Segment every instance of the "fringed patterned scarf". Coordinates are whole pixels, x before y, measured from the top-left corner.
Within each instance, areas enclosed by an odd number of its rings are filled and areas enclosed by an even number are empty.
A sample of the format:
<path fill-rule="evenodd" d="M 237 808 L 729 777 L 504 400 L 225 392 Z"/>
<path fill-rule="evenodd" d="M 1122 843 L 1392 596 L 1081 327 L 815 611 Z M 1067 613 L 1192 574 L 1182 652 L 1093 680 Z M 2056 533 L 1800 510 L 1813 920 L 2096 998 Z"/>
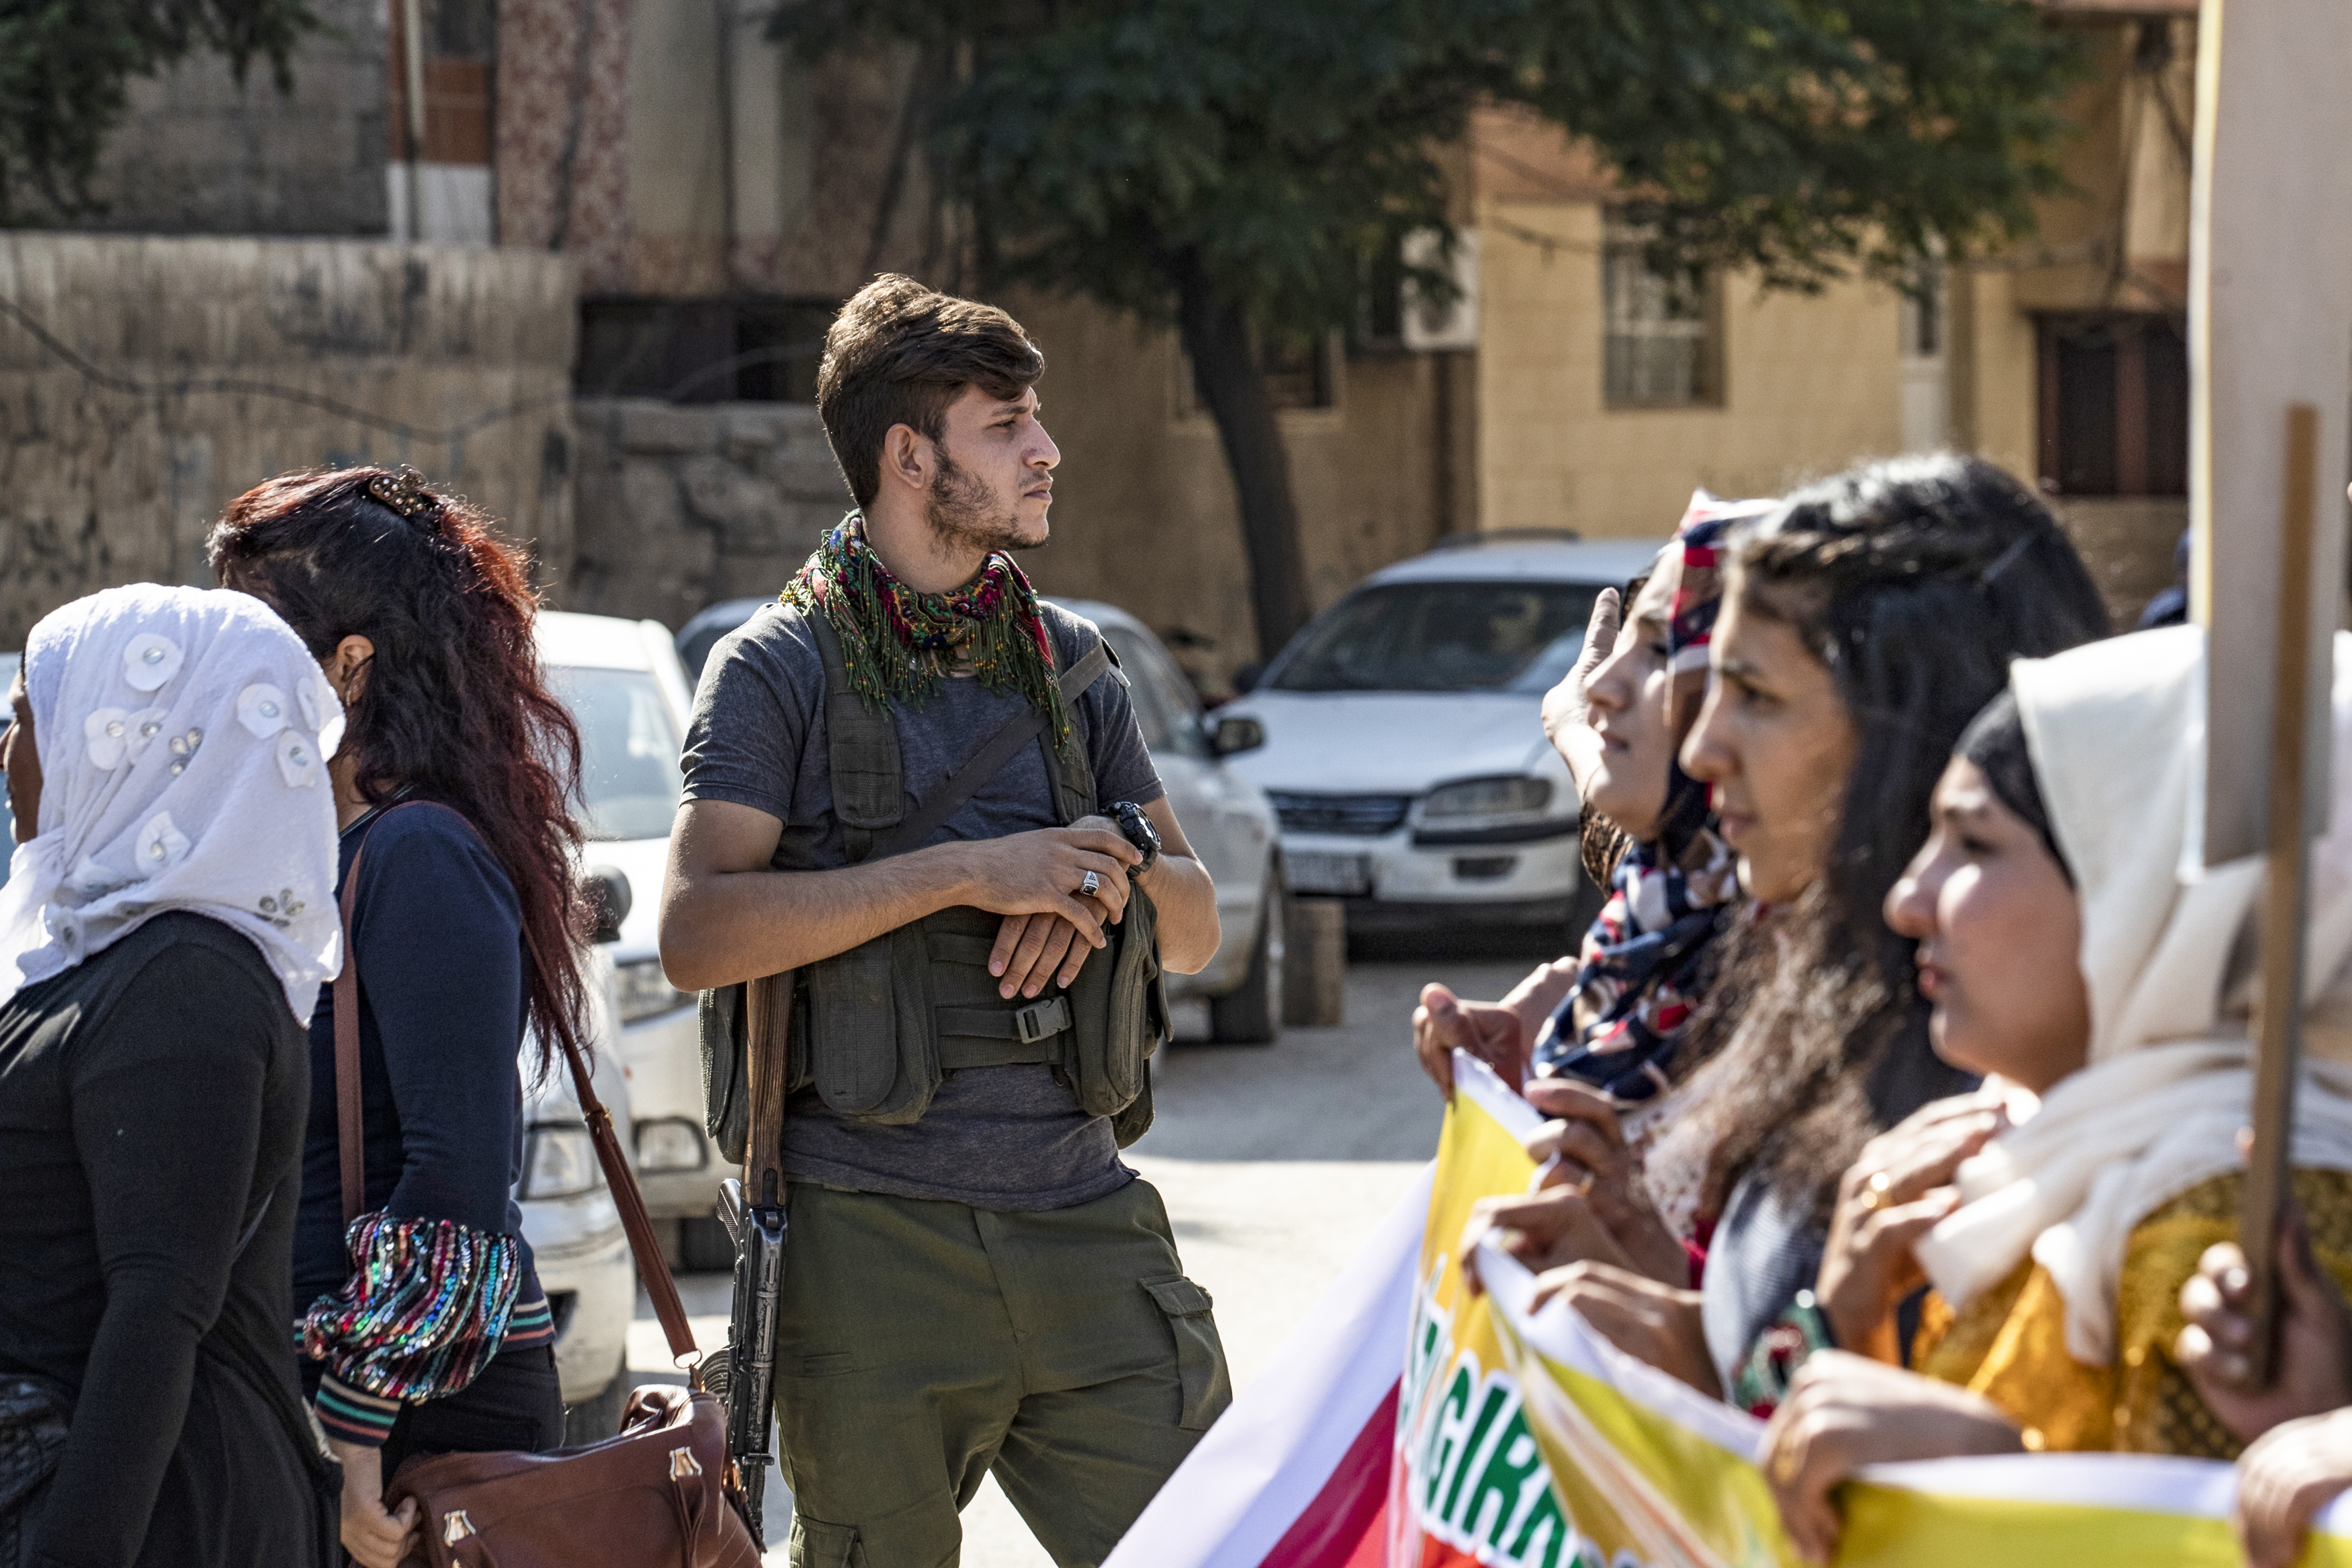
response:
<path fill-rule="evenodd" d="M 1707 979 L 1709 950 L 1738 893 L 1735 856 L 1716 834 L 1706 790 L 1675 763 L 1670 769 L 1666 810 L 1657 837 L 1633 845 L 1613 872 L 1611 897 L 1581 943 L 1578 981 L 1540 1036 L 1534 1051 L 1537 1074 L 1580 1079 L 1628 1104 L 1648 1101 L 1671 1086 L 1675 1047 Z M 1709 642 L 1720 603 L 1723 538 L 1735 522 L 1765 510 L 1765 501 L 1724 502 L 1697 491 L 1676 535 L 1679 571 L 1668 639 L 1670 718 L 1677 742 L 1695 719 L 1705 687 Z"/>
<path fill-rule="evenodd" d="M 961 589 L 940 594 L 918 594 L 895 578 L 866 541 L 862 519 L 854 513 L 831 531 L 781 595 L 782 601 L 826 618 L 840 639 L 849 683 L 870 708 L 880 710 L 896 700 L 917 708 L 950 674 L 968 674 L 991 692 L 1020 694 L 1045 717 L 1058 742 L 1067 739 L 1071 724 L 1056 684 L 1055 652 L 1032 584 L 1007 553 L 992 552 L 978 576 Z"/>

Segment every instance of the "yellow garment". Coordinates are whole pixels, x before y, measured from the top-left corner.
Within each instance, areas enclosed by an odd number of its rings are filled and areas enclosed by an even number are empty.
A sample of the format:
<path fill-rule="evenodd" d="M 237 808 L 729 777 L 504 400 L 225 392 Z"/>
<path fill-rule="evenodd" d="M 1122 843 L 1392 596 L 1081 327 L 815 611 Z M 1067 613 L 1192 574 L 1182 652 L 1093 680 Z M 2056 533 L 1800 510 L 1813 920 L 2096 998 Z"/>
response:
<path fill-rule="evenodd" d="M 2029 1257 L 2007 1279 L 1957 1314 L 1931 1291 L 1913 1352 L 1917 1371 L 1979 1393 L 2022 1426 L 2029 1449 L 2127 1452 L 2234 1459 L 2244 1446 L 2212 1415 L 2172 1358 L 2171 1348 L 2182 1325 L 2178 1295 L 2209 1246 L 2237 1238 L 2242 1175 L 2232 1174 L 2205 1182 L 2154 1212 L 2133 1228 L 2126 1250 L 2116 1310 L 2117 1365 L 2087 1366 L 2073 1359 L 2064 1345 L 2064 1304 L 2047 1272 Z M 2352 1295 L 2352 1173 L 2297 1170 L 2292 1183 L 2318 1259 L 2339 1286 Z"/>

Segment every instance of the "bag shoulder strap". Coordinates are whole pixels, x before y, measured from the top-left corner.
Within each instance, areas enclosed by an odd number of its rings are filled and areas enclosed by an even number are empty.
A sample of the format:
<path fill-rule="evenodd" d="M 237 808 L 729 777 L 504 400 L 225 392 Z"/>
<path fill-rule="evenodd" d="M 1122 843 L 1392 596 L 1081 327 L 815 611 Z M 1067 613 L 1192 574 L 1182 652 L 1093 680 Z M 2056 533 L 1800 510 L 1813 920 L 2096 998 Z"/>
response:
<path fill-rule="evenodd" d="M 575 1096 L 642 1278 L 676 1360 L 699 1355 L 680 1297 L 655 1235 L 635 1179 L 622 1150 L 610 1114 L 595 1092 L 588 1067 L 575 1045 L 562 1041 Z M 351 938 L 351 919 L 364 837 L 345 881 L 341 905 L 344 936 L 344 963 L 335 981 L 336 1068 L 339 1136 L 346 1227 L 357 1217 L 363 1193 L 362 1142 L 360 1111 L 357 958 Z M 440 803 L 419 801 L 387 808 L 383 816 L 415 805 L 446 811 L 479 840 L 478 832 L 462 814 Z M 526 929 L 525 942 L 536 962 L 538 950 Z"/>
<path fill-rule="evenodd" d="M 937 791 L 875 845 L 868 858 L 875 860 L 919 847 L 1026 744 L 1044 731 L 1047 720 L 1033 707 L 1010 720 L 941 782 Z M 1065 705 L 1072 704 L 1113 666 L 1107 644 L 1097 638 L 1095 648 L 1059 678 L 1058 684 Z"/>

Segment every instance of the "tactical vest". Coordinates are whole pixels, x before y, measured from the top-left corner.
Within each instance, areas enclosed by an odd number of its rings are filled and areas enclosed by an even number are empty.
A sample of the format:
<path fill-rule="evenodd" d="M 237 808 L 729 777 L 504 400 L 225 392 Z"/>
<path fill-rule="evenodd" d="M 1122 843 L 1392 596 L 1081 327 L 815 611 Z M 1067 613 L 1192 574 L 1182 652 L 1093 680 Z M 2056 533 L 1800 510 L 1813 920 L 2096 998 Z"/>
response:
<path fill-rule="evenodd" d="M 950 908 L 801 969 L 795 985 L 787 1072 L 792 1093 L 812 1090 L 835 1113 L 887 1125 L 919 1121 L 949 1074 L 967 1068 L 1046 1065 L 1088 1115 L 1111 1117 L 1121 1148 L 1139 1138 L 1151 1121 L 1148 1058 L 1169 1036 L 1168 1011 L 1156 940 L 1156 911 L 1143 889 L 1131 887 L 1121 923 L 1105 928 L 1110 946 L 1090 953 L 1070 988 L 1050 984 L 1035 999 L 1002 999 L 987 965 L 1003 917 L 972 907 Z M 849 864 L 861 864 L 907 814 L 903 768 L 893 714 L 870 709 L 848 683 L 838 637 L 822 615 L 805 616 L 823 656 L 833 816 L 841 823 Z M 748 1091 L 744 1086 L 742 986 L 703 994 L 703 1034 L 709 1131 L 727 1158 L 740 1161 L 748 1127 Z M 1038 736 L 1057 822 L 1066 826 L 1097 811 L 1096 787 L 1083 744 L 1057 748 L 1050 726 Z"/>

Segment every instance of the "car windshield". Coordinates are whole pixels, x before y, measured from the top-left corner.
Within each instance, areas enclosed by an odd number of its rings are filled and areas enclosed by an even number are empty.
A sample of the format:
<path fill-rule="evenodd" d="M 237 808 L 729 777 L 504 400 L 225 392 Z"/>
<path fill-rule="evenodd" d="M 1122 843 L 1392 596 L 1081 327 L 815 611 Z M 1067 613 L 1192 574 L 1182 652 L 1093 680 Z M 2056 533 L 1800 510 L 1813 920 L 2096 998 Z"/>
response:
<path fill-rule="evenodd" d="M 583 749 L 583 791 L 590 839 L 625 840 L 666 837 L 670 831 L 682 790 L 679 738 L 655 677 L 649 672 L 585 668 L 562 668 L 550 671 L 555 692 L 568 704 L 579 726 Z"/>
<path fill-rule="evenodd" d="M 1555 683 L 1573 663 L 1601 584 L 1517 582 L 1417 582 L 1375 585 L 1346 598 L 1314 623 L 1269 683 L 1273 689 L 1291 691 L 1540 692 Z"/>

